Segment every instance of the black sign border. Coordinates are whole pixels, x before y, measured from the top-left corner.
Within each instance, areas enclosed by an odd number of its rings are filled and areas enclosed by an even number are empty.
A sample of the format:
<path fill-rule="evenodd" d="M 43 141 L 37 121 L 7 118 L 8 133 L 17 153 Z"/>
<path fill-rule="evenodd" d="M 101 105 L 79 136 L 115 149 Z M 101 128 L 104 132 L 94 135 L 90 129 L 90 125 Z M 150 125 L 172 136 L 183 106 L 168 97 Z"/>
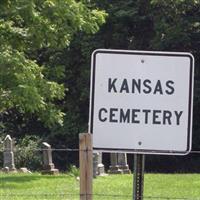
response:
<path fill-rule="evenodd" d="M 150 51 L 142 51 L 120 50 L 114 50 L 98 49 L 93 52 L 92 57 L 92 61 L 91 66 L 92 70 L 91 77 L 92 75 L 91 82 L 91 94 L 89 116 L 90 116 L 89 129 L 89 133 L 93 134 L 94 109 L 95 84 L 96 62 L 96 55 L 100 53 L 107 54 L 116 54 L 137 55 L 143 55 L 158 56 L 179 57 L 189 57 L 190 61 L 190 65 L 189 84 L 189 89 L 188 114 L 187 139 L 187 149 L 184 151 L 162 150 L 134 149 L 128 149 L 122 148 L 124 149 L 114 148 L 109 148 L 93 147 L 93 149 L 98 151 L 105 152 L 123 152 L 139 154 L 143 154 L 172 155 L 186 155 L 190 153 L 191 149 L 191 130 L 192 123 L 191 119 L 192 109 L 192 103 L 193 87 L 192 89 L 193 83 L 194 63 L 194 59 L 192 55 L 188 53 L 182 52 L 157 52 L 159 51 L 154 52 Z"/>

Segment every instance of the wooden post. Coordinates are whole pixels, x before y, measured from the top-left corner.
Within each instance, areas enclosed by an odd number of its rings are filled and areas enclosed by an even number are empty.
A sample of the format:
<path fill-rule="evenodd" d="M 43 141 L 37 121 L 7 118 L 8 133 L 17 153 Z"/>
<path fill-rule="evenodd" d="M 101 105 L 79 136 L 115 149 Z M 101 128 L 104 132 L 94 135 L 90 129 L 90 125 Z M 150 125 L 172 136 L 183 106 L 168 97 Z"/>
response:
<path fill-rule="evenodd" d="M 92 200 L 92 188 L 93 170 L 93 161 L 92 142 L 92 135 L 88 133 L 83 133 L 79 134 L 79 152 L 80 178 L 80 200 Z"/>

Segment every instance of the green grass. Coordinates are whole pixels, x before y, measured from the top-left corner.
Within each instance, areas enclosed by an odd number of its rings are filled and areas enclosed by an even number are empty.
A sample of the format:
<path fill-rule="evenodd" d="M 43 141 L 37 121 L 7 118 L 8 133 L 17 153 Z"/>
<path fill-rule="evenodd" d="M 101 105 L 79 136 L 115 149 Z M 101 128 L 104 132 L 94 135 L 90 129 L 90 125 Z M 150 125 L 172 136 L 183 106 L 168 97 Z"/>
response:
<path fill-rule="evenodd" d="M 29 174 L 6 174 L 0 173 L 0 200 L 79 200 L 79 181 L 75 178 L 69 175 L 63 174 L 56 176 L 40 175 L 39 173 Z M 195 199 L 200 199 L 200 174 L 145 174 L 145 179 L 144 196 L 145 196 L 144 200 L 154 199 L 159 200 L 168 199 L 176 199 L 176 198 L 181 200 L 186 199 L 191 200 Z M 94 180 L 93 188 L 94 196 L 93 200 L 114 200 L 112 199 L 125 200 L 132 199 L 132 195 L 133 179 L 132 175 L 113 175 L 111 176 L 99 177 Z"/>

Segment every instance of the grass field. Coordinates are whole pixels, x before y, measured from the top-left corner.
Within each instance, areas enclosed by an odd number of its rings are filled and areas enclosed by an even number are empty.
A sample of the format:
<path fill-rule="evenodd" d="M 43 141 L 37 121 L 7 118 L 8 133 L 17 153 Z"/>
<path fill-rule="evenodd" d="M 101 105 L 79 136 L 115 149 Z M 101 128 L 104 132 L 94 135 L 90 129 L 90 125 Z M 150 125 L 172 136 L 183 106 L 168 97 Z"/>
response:
<path fill-rule="evenodd" d="M 4 174 L 0 173 L 0 200 L 79 200 L 79 181 L 74 177 L 64 174 L 56 176 L 43 176 L 38 173 L 30 174 Z M 152 199 L 161 200 L 165 199 L 169 200 L 171 199 L 182 200 L 186 199 L 191 200 L 195 200 L 200 199 L 200 174 L 145 174 L 145 185 L 144 192 L 145 200 Z M 111 200 L 116 199 L 121 200 L 132 199 L 132 189 L 133 185 L 132 180 L 133 179 L 132 175 L 113 175 L 111 176 L 99 177 L 94 180 L 93 189 L 94 196 L 93 200 Z"/>

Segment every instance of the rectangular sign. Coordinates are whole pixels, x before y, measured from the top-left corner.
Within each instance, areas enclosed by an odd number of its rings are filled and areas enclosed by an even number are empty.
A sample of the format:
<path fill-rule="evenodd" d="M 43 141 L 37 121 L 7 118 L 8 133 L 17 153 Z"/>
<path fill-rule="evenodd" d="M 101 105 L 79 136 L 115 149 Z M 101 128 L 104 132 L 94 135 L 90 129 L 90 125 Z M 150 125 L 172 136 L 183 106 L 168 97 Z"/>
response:
<path fill-rule="evenodd" d="M 91 73 L 90 110 L 89 130 L 93 135 L 93 147 L 97 150 L 111 152 L 128 152 L 148 154 L 168 154 L 184 155 L 189 153 L 191 149 L 192 135 L 192 118 L 193 96 L 194 58 L 190 53 L 170 52 L 127 51 L 123 50 L 108 50 L 100 49 L 93 52 L 92 56 Z"/>

